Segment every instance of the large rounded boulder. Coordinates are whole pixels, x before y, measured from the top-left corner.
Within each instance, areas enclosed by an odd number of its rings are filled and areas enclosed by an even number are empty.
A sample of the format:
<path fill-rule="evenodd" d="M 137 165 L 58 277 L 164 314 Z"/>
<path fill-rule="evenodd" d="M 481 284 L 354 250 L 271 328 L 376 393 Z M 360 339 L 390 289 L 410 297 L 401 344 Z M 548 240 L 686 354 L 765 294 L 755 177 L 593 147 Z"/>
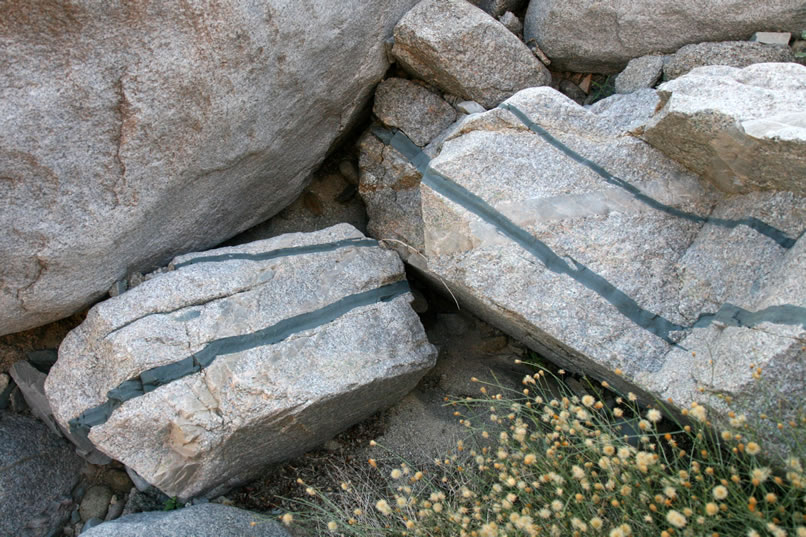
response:
<path fill-rule="evenodd" d="M 67 316 L 96 300 L 129 271 L 146 271 L 180 253 L 210 247 L 277 213 L 300 193 L 308 177 L 337 139 L 349 128 L 388 67 L 383 43 L 398 20 L 416 1 L 359 0 L 296 2 L 273 0 L 169 0 L 157 2 L 44 1 L 3 3 L 0 7 L 0 196 L 0 260 L 0 335 L 24 330 Z"/>

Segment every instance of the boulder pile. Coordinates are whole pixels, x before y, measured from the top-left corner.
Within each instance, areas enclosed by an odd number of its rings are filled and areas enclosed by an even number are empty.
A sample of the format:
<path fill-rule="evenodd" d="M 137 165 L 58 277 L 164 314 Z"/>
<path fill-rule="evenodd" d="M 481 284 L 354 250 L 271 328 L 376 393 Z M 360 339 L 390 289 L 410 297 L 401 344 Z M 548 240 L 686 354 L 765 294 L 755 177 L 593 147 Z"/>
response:
<path fill-rule="evenodd" d="M 264 241 L 177 257 L 169 265 L 170 270 L 90 310 L 87 320 L 66 338 L 45 387 L 59 425 L 128 467 L 170 496 L 186 499 L 201 495 L 214 497 L 255 476 L 270 463 L 285 460 L 314 447 L 349 426 L 394 403 L 414 387 L 425 372 L 434 365 L 436 354 L 410 304 L 411 298 L 399 256 L 345 224 L 314 233 L 285 235 Z"/>
<path fill-rule="evenodd" d="M 728 415 L 725 399 L 755 417 L 773 407 L 786 418 L 806 399 L 806 13 L 802 0 L 632 3 L 583 0 L 423 0 L 284 3 L 271 0 L 168 1 L 139 7 L 83 3 L 3 7 L 0 28 L 5 55 L 0 67 L 0 244 L 0 494 L 0 533 L 36 537 L 51 535 L 231 534 L 285 535 L 285 530 L 232 507 L 205 503 L 261 475 L 266 468 L 328 443 L 335 435 L 420 389 L 398 406 L 440 418 L 421 427 L 449 441 L 446 409 L 430 413 L 432 384 L 466 388 L 462 373 L 485 369 L 470 340 L 509 357 L 524 346 L 567 370 L 652 399 L 707 405 L 717 423 Z M 421 288 L 447 290 L 466 315 L 431 311 Z M 178 513 L 137 513 L 187 501 L 196 504 Z M 431 337 L 443 350 L 434 382 L 420 382 L 438 359 Z M 16 333 L 72 316 L 56 329 Z M 473 333 L 485 321 L 492 341 Z M 468 341 L 450 350 L 451 336 Z"/>

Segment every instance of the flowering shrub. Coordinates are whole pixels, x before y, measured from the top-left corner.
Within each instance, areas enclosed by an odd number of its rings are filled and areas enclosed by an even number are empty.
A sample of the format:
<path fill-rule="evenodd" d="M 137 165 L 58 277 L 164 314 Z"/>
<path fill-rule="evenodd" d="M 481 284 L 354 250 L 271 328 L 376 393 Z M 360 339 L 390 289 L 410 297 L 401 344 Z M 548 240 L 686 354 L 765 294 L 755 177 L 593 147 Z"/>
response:
<path fill-rule="evenodd" d="M 302 500 L 295 518 L 333 535 L 467 536 L 476 537 L 601 535 L 611 537 L 649 536 L 662 537 L 687 536 L 806 537 L 806 501 L 802 445 L 792 445 L 786 461 L 779 467 L 771 467 L 745 416 L 730 414 L 730 428 L 717 433 L 709 422 L 706 407 L 695 404 L 683 412 L 688 423 L 678 423 L 662 404 L 642 410 L 633 394 L 605 398 L 609 404 L 591 394 L 575 395 L 543 368 L 524 378 L 522 392 L 490 393 L 491 385 L 481 386 L 482 398 L 457 402 L 457 415 L 472 434 L 449 456 L 420 471 L 403 462 L 391 468 L 370 459 L 377 478 L 360 483 L 343 482 L 337 492 L 326 494 L 309 487 L 310 500 Z M 486 424 L 474 423 L 460 413 L 461 406 L 477 410 L 481 404 L 488 411 Z M 804 415 L 783 426 L 803 430 L 806 426 Z"/>

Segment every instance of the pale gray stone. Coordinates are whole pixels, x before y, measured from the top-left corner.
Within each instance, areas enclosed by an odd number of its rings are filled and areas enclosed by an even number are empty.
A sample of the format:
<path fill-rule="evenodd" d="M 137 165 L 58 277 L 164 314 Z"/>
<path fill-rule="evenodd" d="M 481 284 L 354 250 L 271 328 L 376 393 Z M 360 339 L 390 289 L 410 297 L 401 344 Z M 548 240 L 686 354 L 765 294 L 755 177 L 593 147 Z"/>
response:
<path fill-rule="evenodd" d="M 202 504 L 167 512 L 148 512 L 133 514 L 111 521 L 106 522 L 83 533 L 83 537 L 188 537 L 291 537 L 282 525 L 266 516 L 232 507 L 214 504 Z"/>
<path fill-rule="evenodd" d="M 106 468 L 103 475 L 103 482 L 115 493 L 116 497 L 124 496 L 132 487 L 133 483 L 125 471 L 120 469 Z"/>
<path fill-rule="evenodd" d="M 475 101 L 464 101 L 457 103 L 456 107 L 459 112 L 466 114 L 471 114 L 482 113 L 486 111 L 486 109 Z"/>
<path fill-rule="evenodd" d="M 60 348 L 60 356 L 45 384 L 57 421 L 66 428 L 74 418 L 90 427 L 88 439 L 102 451 L 127 465 L 167 495 L 186 499 L 200 495 L 215 496 L 255 476 L 269 464 L 301 454 L 405 395 L 434 363 L 435 354 L 411 305 L 403 267 L 396 253 L 382 249 L 346 223 L 317 232 L 290 234 L 233 247 L 175 257 L 168 271 L 92 308 L 85 322 L 67 336 Z M 83 421 L 85 413 L 110 402 L 109 397 L 123 398 L 125 402 L 112 408 L 107 420 Z M 107 394 L 131 385 L 131 395 Z"/>
<path fill-rule="evenodd" d="M 387 126 L 398 128 L 402 131 L 419 146 L 425 146 L 433 138 L 454 122 L 456 118 L 456 112 L 454 108 L 439 96 L 421 85 L 411 81 L 399 78 L 389 78 L 382 82 L 376 90 L 373 111 L 376 117 Z"/>
<path fill-rule="evenodd" d="M 750 40 L 768 44 L 788 46 L 792 35 L 790 32 L 756 32 Z"/>
<path fill-rule="evenodd" d="M 351 184 L 358 184 L 359 180 L 358 175 L 358 171 L 355 165 L 352 161 L 348 160 L 344 160 L 339 163 L 339 171 L 342 176 Z"/>
<path fill-rule="evenodd" d="M 591 113 L 595 114 L 599 123 L 616 132 L 629 132 L 641 128 L 655 112 L 660 101 L 656 91 L 651 89 L 641 89 L 629 94 L 615 94 L 586 107 Z"/>
<path fill-rule="evenodd" d="M 617 93 L 631 93 L 637 90 L 647 88 L 652 88 L 660 79 L 663 73 L 663 68 L 666 57 L 658 55 L 648 55 L 630 60 L 626 68 L 615 78 L 615 88 Z"/>
<path fill-rule="evenodd" d="M 521 20 L 515 15 L 510 11 L 508 11 L 499 17 L 499 21 L 509 30 L 514 34 L 518 36 L 522 35 L 523 29 L 523 24 Z"/>
<path fill-rule="evenodd" d="M 70 515 L 74 505 L 70 496 L 71 490 L 79 480 L 83 462 L 68 443 L 48 430 L 46 426 L 34 419 L 6 412 L 0 412 L 0 468 L 4 469 L 0 473 L 0 535 L 19 537 L 44 537 L 61 528 Z"/>
<path fill-rule="evenodd" d="M 153 488 L 151 484 L 149 483 L 133 470 L 127 466 L 125 466 L 125 470 L 135 487 L 137 491 L 141 492 L 145 492 Z"/>
<path fill-rule="evenodd" d="M 782 62 L 794 62 L 794 55 L 788 46 L 769 45 L 761 43 L 746 41 L 730 41 L 726 42 L 704 43 L 688 45 L 681 48 L 663 65 L 664 80 L 672 80 L 689 72 L 694 68 L 711 65 L 721 65 L 740 68 L 759 63 Z"/>
<path fill-rule="evenodd" d="M 86 522 L 93 518 L 103 520 L 107 513 L 113 494 L 110 488 L 102 485 L 97 485 L 89 488 L 81 501 L 79 509 L 82 521 Z"/>
<path fill-rule="evenodd" d="M 489 109 L 519 90 L 528 87 L 550 84 L 550 73 L 520 40 L 497 21 L 464 0 L 423 0 L 401 19 L 394 31 L 395 41 L 393 53 L 398 62 L 406 69 L 418 77 L 466 100 L 475 100 Z"/>
<path fill-rule="evenodd" d="M 2 17 L 3 51 L 0 67 L 0 196 L 2 200 L 0 246 L 0 334 L 20 331 L 67 316 L 99 299 L 130 271 L 149 271 L 180 253 L 211 247 L 275 214 L 298 196 L 312 172 L 359 116 L 389 66 L 383 45 L 395 24 L 416 1 L 316 0 L 309 2 L 235 2 L 227 0 L 139 3 L 81 1 L 7 10 Z"/>
<path fill-rule="evenodd" d="M 624 2 L 585 0 L 535 0 L 530 3 L 524 22 L 524 35 L 526 42 L 534 38 L 557 69 L 582 72 L 619 73 L 629 60 L 646 55 L 672 53 L 684 45 L 709 41 L 741 40 L 750 38 L 754 32 L 767 30 L 800 32 L 806 25 L 806 8 L 801 0 L 772 0 L 768 2 L 753 0 L 723 0 L 716 2 L 704 2 L 700 0 L 660 0 L 636 2 Z"/>
<path fill-rule="evenodd" d="M 659 89 L 663 105 L 647 125 L 642 138 L 685 166 L 706 178 L 723 191 L 743 193 L 759 190 L 788 190 L 802 194 L 806 192 L 806 111 L 806 67 L 793 63 L 754 64 L 743 69 L 723 66 L 703 67 L 675 80 L 662 84 Z"/>
<path fill-rule="evenodd" d="M 674 380 L 686 375 L 704 378 L 681 353 L 693 353 L 705 364 L 720 322 L 754 339 L 753 357 L 780 378 L 786 400 L 804 400 L 802 337 L 806 320 L 806 293 L 793 287 L 806 276 L 805 242 L 800 238 L 806 218 L 806 199 L 802 193 L 766 192 L 726 195 L 634 135 L 653 113 L 659 101 L 653 89 L 611 97 L 585 109 L 550 88 L 533 88 L 521 91 L 494 110 L 464 119 L 435 151 L 425 178 L 401 164 L 406 159 L 393 147 L 364 142 L 362 178 L 389 189 L 396 173 L 415 174 L 410 180 L 420 205 L 396 207 L 392 197 L 365 197 L 371 215 L 394 214 L 382 224 L 400 231 L 417 230 L 417 237 L 400 236 L 400 242 L 417 243 L 420 254 L 408 260 L 437 286 L 447 285 L 465 308 L 567 369 L 581 371 L 647 398 L 672 396 L 682 406 L 696 400 L 722 411 L 712 393 L 739 394 L 745 402 L 761 395 L 760 387 L 744 382 L 752 372 L 710 373 L 709 384 Z M 532 130 L 507 106 L 513 106 L 553 138 L 550 142 Z M 725 342 L 723 369 L 742 345 Z M 460 188 L 441 188 L 440 175 Z M 732 317 L 730 303 L 748 311 Z M 778 337 L 778 344 L 765 347 L 762 343 Z M 418 220 L 396 224 L 395 218 Z"/>

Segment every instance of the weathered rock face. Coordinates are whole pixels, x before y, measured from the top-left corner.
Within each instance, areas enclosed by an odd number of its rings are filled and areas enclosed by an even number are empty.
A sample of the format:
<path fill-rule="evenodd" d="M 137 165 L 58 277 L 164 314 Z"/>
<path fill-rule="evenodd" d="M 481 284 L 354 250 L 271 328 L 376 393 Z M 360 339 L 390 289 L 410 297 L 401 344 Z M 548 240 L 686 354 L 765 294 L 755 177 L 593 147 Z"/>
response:
<path fill-rule="evenodd" d="M 144 4 L 81 1 L 68 3 L 6 3 L 0 10 L 0 197 L 4 202 L 0 217 L 0 258 L 5 261 L 0 276 L 0 334 L 19 331 L 64 317 L 97 299 L 129 271 L 148 270 L 182 252 L 209 247 L 271 216 L 292 201 L 336 138 L 351 124 L 388 67 L 383 41 L 414 0 L 389 2 L 360 0 L 299 2 L 220 0 L 167 1 Z"/>
<path fill-rule="evenodd" d="M 801 0 L 777 0 L 761 3 L 754 0 L 723 0 L 716 2 L 703 2 L 699 0 L 658 0 L 650 2 L 623 2 L 584 0 L 535 0 L 530 3 L 525 20 L 524 36 L 526 40 L 535 39 L 557 69 L 584 72 L 618 73 L 631 59 L 649 54 L 670 53 L 684 45 L 706 41 L 748 40 L 755 32 L 767 30 L 799 32 L 806 24 L 806 11 Z"/>
<path fill-rule="evenodd" d="M 421 209 L 420 186 L 420 174 L 401 154 L 383 143 L 371 133 L 367 133 L 360 139 L 359 146 L 361 154 L 359 163 L 361 171 L 359 192 L 366 205 L 369 220 L 367 226 L 370 235 L 381 240 L 400 241 L 415 251 L 422 251 L 424 243 Z M 407 260 L 409 252 L 398 250 L 402 257 Z"/>
<path fill-rule="evenodd" d="M 83 533 L 87 537 L 145 537 L 158 535 L 162 537 L 182 537 L 191 535 L 195 537 L 289 537 L 289 533 L 277 522 L 261 515 L 233 507 L 215 504 L 203 504 L 168 512 L 150 512 L 134 514 L 99 525 Z"/>
<path fill-rule="evenodd" d="M 806 67 L 792 63 L 777 64 L 758 64 L 741 69 L 723 66 L 703 67 L 659 87 L 662 108 L 647 125 L 642 138 L 682 164 L 711 181 L 717 187 L 726 192 L 745 193 L 758 190 L 781 190 L 806 194 Z"/>
<path fill-rule="evenodd" d="M 86 321 L 69 335 L 60 348 L 60 358 L 47 378 L 46 391 L 60 424 L 84 435 L 103 452 L 122 462 L 168 495 L 186 498 L 206 493 L 212 495 L 253 477 L 269 463 L 280 461 L 311 448 L 406 394 L 434 362 L 436 354 L 412 308 L 400 258 L 346 224 L 307 234 L 291 234 L 249 244 L 177 257 L 171 270 L 91 309 Z"/>
<path fill-rule="evenodd" d="M 422 152 L 398 133 L 383 129 L 372 131 L 381 149 L 369 143 L 362 178 L 393 186 L 392 176 L 406 174 L 421 203 L 389 208 L 390 219 L 405 218 L 418 222 L 395 225 L 399 233 L 416 229 L 421 235 L 399 239 L 421 249 L 408 260 L 440 284 L 446 283 L 469 310 L 567 368 L 585 371 L 625 389 L 624 379 L 657 396 L 674 395 L 682 405 L 697 397 L 712 403 L 690 383 L 683 389 L 668 378 L 687 375 L 693 358 L 708 361 L 714 337 L 723 329 L 742 337 L 732 340 L 726 334 L 706 386 L 730 395 L 752 398 L 759 392 L 746 382 L 752 372 L 736 372 L 730 356 L 749 342 L 748 360 L 782 376 L 783 396 L 794 402 L 804 400 L 802 336 L 806 335 L 806 291 L 792 283 L 806 276 L 800 237 L 806 220 L 806 198 L 788 191 L 726 196 L 630 133 L 652 116 L 660 100 L 652 89 L 611 97 L 586 110 L 548 87 L 521 91 L 494 110 L 466 118 L 440 146 Z M 383 213 L 384 207 L 370 207 L 370 214 Z M 766 347 L 765 341 L 778 337 L 778 344 Z"/>
<path fill-rule="evenodd" d="M 46 426 L 34 419 L 6 412 L 0 412 L 0 513 L 0 535 L 19 537 L 44 537 L 61 528 L 73 507 L 70 490 L 78 483 L 83 463 L 69 444 L 48 430 Z"/>
<path fill-rule="evenodd" d="M 756 42 L 740 41 L 727 41 L 729 42 L 701 43 L 684 46 L 671 56 L 663 67 L 664 79 L 671 80 L 679 77 L 698 67 L 713 65 L 720 65 L 741 68 L 758 63 L 794 62 L 795 58 L 789 46 L 770 45 Z"/>
<path fill-rule="evenodd" d="M 453 107 L 440 97 L 421 85 L 404 79 L 396 78 L 390 78 L 381 83 L 376 90 L 373 111 L 376 116 L 388 126 L 399 128 L 416 144 L 422 147 L 438 134 L 453 123 L 456 118 L 456 112 Z"/>
<path fill-rule="evenodd" d="M 642 89 L 652 88 L 660 79 L 663 73 L 664 62 L 668 60 L 668 57 L 656 55 L 649 55 L 630 60 L 626 67 L 615 79 L 615 89 L 617 93 L 630 93 Z"/>
<path fill-rule="evenodd" d="M 479 103 L 488 108 L 493 107 L 519 90 L 527 87 L 548 85 L 551 77 L 547 69 L 521 41 L 504 26 L 465 0 L 422 0 L 402 18 L 394 30 L 395 41 L 392 52 L 397 61 L 408 71 L 447 92 Z"/>

